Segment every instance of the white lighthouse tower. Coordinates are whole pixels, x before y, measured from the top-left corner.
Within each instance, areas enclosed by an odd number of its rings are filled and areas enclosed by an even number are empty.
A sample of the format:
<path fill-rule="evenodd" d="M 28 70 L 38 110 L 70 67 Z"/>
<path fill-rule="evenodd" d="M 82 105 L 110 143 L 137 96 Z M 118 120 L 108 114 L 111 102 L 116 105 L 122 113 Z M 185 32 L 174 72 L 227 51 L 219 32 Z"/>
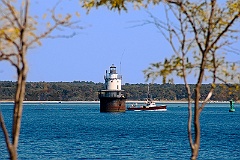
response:
<path fill-rule="evenodd" d="M 100 112 L 125 112 L 126 108 L 125 104 L 126 100 L 126 96 L 124 94 L 124 90 L 121 89 L 121 86 L 122 76 L 117 74 L 116 66 L 112 65 L 109 72 L 106 69 L 106 75 L 104 76 L 105 82 L 105 89 L 100 91 L 99 90 L 100 108 Z"/>

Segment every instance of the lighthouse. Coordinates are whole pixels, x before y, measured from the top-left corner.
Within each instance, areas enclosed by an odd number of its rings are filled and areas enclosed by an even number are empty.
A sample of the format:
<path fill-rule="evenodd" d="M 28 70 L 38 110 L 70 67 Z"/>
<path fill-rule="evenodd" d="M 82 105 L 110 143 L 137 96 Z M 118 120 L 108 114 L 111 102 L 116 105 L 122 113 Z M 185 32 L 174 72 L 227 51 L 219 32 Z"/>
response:
<path fill-rule="evenodd" d="M 110 68 L 109 73 L 106 69 L 106 74 L 104 77 L 105 82 L 104 87 L 104 89 L 99 91 L 100 107 L 100 112 L 125 112 L 126 110 L 126 104 L 125 106 L 126 101 L 126 97 L 124 94 L 124 90 L 121 89 L 121 86 L 122 76 L 117 74 L 117 72 L 116 68 L 112 63 L 112 66 Z"/>

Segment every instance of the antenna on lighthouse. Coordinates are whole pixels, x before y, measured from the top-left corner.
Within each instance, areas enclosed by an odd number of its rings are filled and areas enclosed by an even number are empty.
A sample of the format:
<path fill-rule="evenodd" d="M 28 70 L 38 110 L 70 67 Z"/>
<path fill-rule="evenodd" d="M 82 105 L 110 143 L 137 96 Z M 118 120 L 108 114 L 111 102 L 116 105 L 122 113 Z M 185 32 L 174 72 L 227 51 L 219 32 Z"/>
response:
<path fill-rule="evenodd" d="M 121 74 L 121 64 L 122 58 L 125 52 L 125 50 L 124 48 L 122 55 L 121 54 L 120 65 L 120 76 Z"/>

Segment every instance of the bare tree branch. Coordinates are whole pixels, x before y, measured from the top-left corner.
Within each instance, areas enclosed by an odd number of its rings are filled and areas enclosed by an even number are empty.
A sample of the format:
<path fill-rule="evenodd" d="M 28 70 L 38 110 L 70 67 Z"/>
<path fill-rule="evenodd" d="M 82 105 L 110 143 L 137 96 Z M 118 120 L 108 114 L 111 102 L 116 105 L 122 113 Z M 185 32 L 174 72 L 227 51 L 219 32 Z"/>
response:
<path fill-rule="evenodd" d="M 10 141 L 8 132 L 5 125 L 4 119 L 1 111 L 0 113 L 0 121 L 1 127 L 3 131 L 5 140 L 8 150 L 11 150 L 12 146 Z"/>
<path fill-rule="evenodd" d="M 14 17 L 14 20 L 11 22 L 16 22 L 19 28 L 22 28 L 22 26 L 19 20 L 18 19 L 17 15 L 16 14 L 16 13 L 13 8 L 10 4 L 10 2 L 3 0 L 1 0 L 6 7 L 7 5 L 8 10 L 10 11 L 12 16 Z"/>

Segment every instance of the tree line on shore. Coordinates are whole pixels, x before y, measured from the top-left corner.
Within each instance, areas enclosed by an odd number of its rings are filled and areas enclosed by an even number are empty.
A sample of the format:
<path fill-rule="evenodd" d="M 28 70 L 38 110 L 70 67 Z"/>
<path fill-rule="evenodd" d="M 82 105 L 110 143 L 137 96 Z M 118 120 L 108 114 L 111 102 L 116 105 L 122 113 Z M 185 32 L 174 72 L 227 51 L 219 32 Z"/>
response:
<path fill-rule="evenodd" d="M 27 82 L 26 87 L 25 100 L 30 101 L 98 101 L 98 91 L 104 88 L 104 83 L 98 83 L 82 81 L 75 81 L 71 82 Z M 153 100 L 159 101 L 168 100 L 170 101 L 175 100 L 182 101 L 187 100 L 187 95 L 184 84 L 158 84 L 150 84 L 149 91 L 151 96 Z M 211 98 L 212 101 L 227 101 L 231 99 L 235 100 L 235 101 L 239 100 L 240 92 L 236 87 L 232 88 L 229 84 L 227 88 L 226 85 L 217 84 L 214 92 Z M 148 90 L 148 84 L 142 84 L 144 83 L 137 84 L 133 84 L 125 83 L 122 88 L 127 96 L 128 100 L 145 100 L 147 96 Z M 14 100 L 14 96 L 15 92 L 16 82 L 10 81 L 0 81 L 0 100 Z M 201 92 L 201 99 L 203 99 L 207 96 L 208 92 L 211 87 L 211 84 L 203 84 Z M 192 90 L 194 90 L 195 85 L 190 85 Z M 194 95 L 191 96 L 194 98 Z"/>

